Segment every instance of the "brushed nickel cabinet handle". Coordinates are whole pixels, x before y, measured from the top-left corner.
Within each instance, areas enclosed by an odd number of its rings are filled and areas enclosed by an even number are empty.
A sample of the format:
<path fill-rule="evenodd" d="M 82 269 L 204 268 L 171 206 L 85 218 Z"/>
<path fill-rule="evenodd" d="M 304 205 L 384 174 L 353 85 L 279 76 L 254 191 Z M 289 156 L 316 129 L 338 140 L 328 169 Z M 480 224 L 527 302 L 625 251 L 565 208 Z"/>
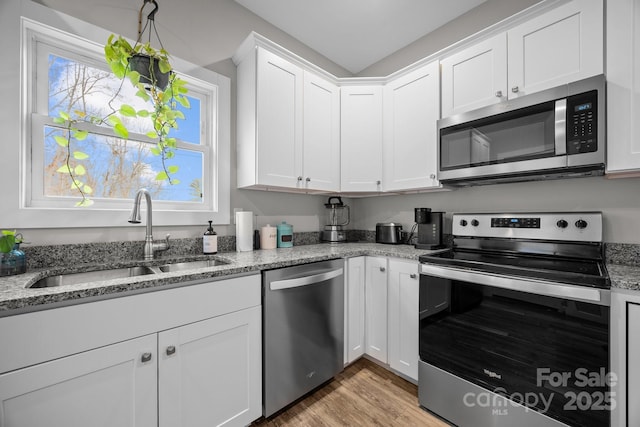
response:
<path fill-rule="evenodd" d="M 386 268 L 384 267 L 380 267 L 380 272 L 385 272 L 386 270 Z"/>
<path fill-rule="evenodd" d="M 176 351 L 176 350 L 175 346 L 168 346 L 166 349 L 166 355 L 169 356 L 173 355 Z"/>
<path fill-rule="evenodd" d="M 417 278 L 417 274 L 410 274 L 410 278 L 412 279 L 416 279 Z"/>
<path fill-rule="evenodd" d="M 141 362 L 144 363 L 149 362 L 152 358 L 152 353 L 148 352 L 146 352 L 142 354 L 141 358 Z"/>
<path fill-rule="evenodd" d="M 496 91 L 495 96 L 499 98 L 503 96 L 503 95 L 502 91 L 498 90 L 500 91 Z"/>
<path fill-rule="evenodd" d="M 519 91 L 519 87 L 517 86 L 513 86 L 515 87 L 512 87 L 511 91 L 514 93 L 520 92 Z"/>

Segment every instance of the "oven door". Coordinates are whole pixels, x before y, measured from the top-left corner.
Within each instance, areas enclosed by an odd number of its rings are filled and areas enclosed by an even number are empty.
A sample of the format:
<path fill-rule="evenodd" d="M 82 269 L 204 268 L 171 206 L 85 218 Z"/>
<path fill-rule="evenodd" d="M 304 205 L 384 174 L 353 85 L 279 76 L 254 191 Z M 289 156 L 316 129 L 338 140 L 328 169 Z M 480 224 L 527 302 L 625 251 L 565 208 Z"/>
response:
<path fill-rule="evenodd" d="M 472 417 L 479 415 L 478 410 L 487 409 L 493 422 L 508 411 L 490 399 L 485 401 L 477 390 L 485 390 L 523 405 L 531 413 L 537 413 L 569 425 L 582 426 L 588 425 L 609 426 L 610 408 L 615 402 L 609 391 L 610 376 L 609 371 L 609 291 L 533 280 L 493 275 L 426 264 L 422 264 L 420 282 L 420 326 L 419 347 L 421 364 L 446 373 L 463 384 L 472 384 L 477 388 L 445 387 L 432 379 L 425 384 L 420 376 L 420 404 L 457 424 L 462 424 L 459 412 L 471 408 Z M 440 405 L 431 406 L 429 398 L 442 393 L 444 389 L 448 390 L 447 401 L 464 403 L 450 413 Z M 483 425 L 476 417 L 473 425 Z M 516 425 L 507 421 L 505 425 Z"/>

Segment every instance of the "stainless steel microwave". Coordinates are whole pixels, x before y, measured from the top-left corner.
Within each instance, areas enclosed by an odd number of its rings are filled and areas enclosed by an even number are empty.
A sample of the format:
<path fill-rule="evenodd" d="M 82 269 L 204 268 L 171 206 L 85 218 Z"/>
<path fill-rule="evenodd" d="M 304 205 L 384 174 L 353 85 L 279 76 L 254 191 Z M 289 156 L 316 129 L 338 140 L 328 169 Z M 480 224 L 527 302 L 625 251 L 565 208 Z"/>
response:
<path fill-rule="evenodd" d="M 439 165 L 438 178 L 442 184 L 466 185 L 598 175 L 603 175 L 605 164 L 605 78 L 603 74 L 469 112 L 438 120 L 439 139 L 438 150 Z"/>

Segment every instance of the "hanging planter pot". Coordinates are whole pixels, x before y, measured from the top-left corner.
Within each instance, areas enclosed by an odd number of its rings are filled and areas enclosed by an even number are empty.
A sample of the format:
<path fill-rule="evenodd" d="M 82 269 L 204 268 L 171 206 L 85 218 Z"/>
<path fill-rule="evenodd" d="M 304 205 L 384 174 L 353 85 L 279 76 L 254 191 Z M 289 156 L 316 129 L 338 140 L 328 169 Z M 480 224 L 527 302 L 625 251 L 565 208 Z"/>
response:
<path fill-rule="evenodd" d="M 163 90 L 167 87 L 169 80 L 170 72 L 161 72 L 159 65 L 159 60 L 144 54 L 136 53 L 129 58 L 129 67 L 131 71 L 137 71 L 140 75 L 140 82 L 145 85 L 145 87 L 152 85 L 161 90 Z"/>

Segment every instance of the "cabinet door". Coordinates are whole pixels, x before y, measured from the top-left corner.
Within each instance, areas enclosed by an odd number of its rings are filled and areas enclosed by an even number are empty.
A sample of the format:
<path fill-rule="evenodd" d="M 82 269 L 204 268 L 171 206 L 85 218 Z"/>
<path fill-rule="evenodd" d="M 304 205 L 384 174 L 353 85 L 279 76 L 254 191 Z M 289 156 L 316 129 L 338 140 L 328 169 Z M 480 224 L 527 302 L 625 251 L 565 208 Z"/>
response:
<path fill-rule="evenodd" d="M 640 304 L 634 303 L 628 303 L 627 308 L 628 317 L 627 322 L 627 398 L 626 406 L 628 419 L 627 420 L 627 426 L 636 426 L 640 425 L 640 367 L 637 362 L 640 361 L 640 334 L 638 334 L 638 325 L 640 325 Z"/>
<path fill-rule="evenodd" d="M 366 319 L 366 353 L 383 363 L 387 363 L 387 259 L 383 257 L 366 257 L 365 293 Z"/>
<path fill-rule="evenodd" d="M 439 69 L 438 62 L 434 62 L 388 83 L 384 89 L 384 130 L 383 187 L 384 191 L 417 189 L 435 187 L 439 186 L 436 176 L 437 170 L 437 128 L 436 123 L 439 118 Z"/>
<path fill-rule="evenodd" d="M 419 343 L 419 326 L 418 322 L 419 306 L 419 294 L 418 263 L 414 261 L 403 261 L 389 258 L 389 276 L 388 280 L 389 292 L 388 326 L 389 362 L 390 367 L 416 381 L 418 377 Z"/>
<path fill-rule="evenodd" d="M 618 0 L 607 2 L 607 129 L 607 172 L 630 172 L 640 170 L 640 3 L 636 0 Z"/>
<path fill-rule="evenodd" d="M 365 348 L 365 257 L 356 257 L 347 259 L 346 264 L 347 270 L 345 292 L 345 364 L 353 362 L 364 354 Z"/>
<path fill-rule="evenodd" d="M 341 91 L 341 191 L 367 192 L 376 191 L 381 191 L 382 175 L 382 86 L 342 86 Z"/>
<path fill-rule="evenodd" d="M 507 35 L 503 33 L 467 48 L 460 52 L 441 60 L 441 68 L 442 118 L 500 102 L 507 97 Z"/>
<path fill-rule="evenodd" d="M 156 334 L 135 339 L 66 357 L 8 373 L 0 376 L 0 425 L 6 427 L 46 426 L 51 427 L 84 427 L 89 426 L 148 427 L 157 426 L 157 371 Z"/>
<path fill-rule="evenodd" d="M 603 7 L 602 0 L 581 0 L 568 3 L 530 20 L 508 31 L 508 64 L 509 98 L 513 98 L 603 73 Z"/>
<path fill-rule="evenodd" d="M 312 73 L 304 71 L 304 118 L 303 175 L 304 181 L 299 182 L 302 188 L 331 191 L 340 191 L 340 94 L 338 86 Z"/>
<path fill-rule="evenodd" d="M 257 76 L 257 122 L 256 131 L 258 184 L 295 188 L 298 182 L 298 177 L 302 176 L 302 131 L 303 72 L 301 68 L 263 49 L 258 48 Z"/>
<path fill-rule="evenodd" d="M 238 426 L 247 425 L 261 416 L 262 409 L 261 332 L 261 307 L 254 307 L 162 332 L 158 335 L 159 367 L 159 410 L 160 426 L 216 426 L 221 425 Z"/>

